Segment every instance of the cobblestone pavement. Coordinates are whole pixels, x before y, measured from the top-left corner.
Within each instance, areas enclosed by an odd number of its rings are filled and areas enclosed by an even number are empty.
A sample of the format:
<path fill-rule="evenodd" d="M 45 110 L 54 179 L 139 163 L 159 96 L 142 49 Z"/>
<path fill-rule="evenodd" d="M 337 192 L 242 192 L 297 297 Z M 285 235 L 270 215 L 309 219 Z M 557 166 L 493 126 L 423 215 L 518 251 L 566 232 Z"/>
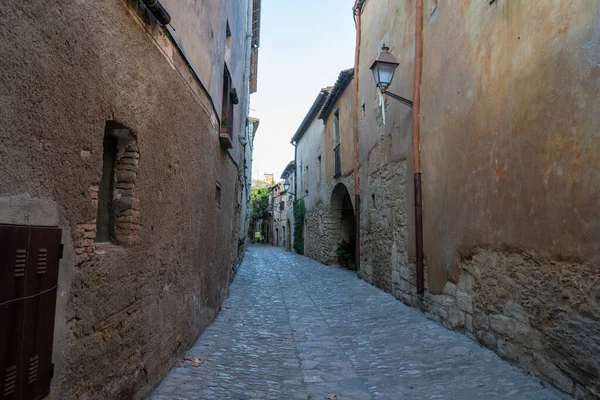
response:
<path fill-rule="evenodd" d="M 483 348 L 463 335 L 449 330 L 429 320 L 417 310 L 406 306 L 391 296 L 358 279 L 354 272 L 325 266 L 306 257 L 291 254 L 274 247 L 256 246 L 249 249 L 219 316 L 189 351 L 188 356 L 175 367 L 151 396 L 150 400 L 198 399 L 429 399 L 560 399 L 555 392 L 542 386 L 539 380 L 504 362 L 494 353 Z"/>

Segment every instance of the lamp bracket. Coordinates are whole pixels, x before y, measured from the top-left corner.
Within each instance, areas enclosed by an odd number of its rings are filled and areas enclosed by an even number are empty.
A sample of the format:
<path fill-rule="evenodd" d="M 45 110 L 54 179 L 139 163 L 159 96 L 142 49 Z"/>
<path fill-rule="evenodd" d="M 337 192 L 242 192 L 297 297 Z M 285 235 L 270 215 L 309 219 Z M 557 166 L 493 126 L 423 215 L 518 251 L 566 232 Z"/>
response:
<path fill-rule="evenodd" d="M 382 93 L 387 95 L 392 98 L 401 102 L 411 108 L 413 108 L 413 101 L 407 99 L 397 95 L 393 93 L 386 90 L 382 90 Z"/>

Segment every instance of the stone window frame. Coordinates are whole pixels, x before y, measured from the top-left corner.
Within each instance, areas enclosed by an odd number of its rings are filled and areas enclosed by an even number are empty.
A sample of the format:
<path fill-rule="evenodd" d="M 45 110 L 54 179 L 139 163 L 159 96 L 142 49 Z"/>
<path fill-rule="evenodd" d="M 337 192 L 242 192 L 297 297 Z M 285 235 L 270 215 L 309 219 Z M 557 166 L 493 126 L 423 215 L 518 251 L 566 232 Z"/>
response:
<path fill-rule="evenodd" d="M 139 241 L 141 228 L 139 198 L 136 194 L 136 183 L 138 175 L 140 154 L 136 134 L 126 126 L 110 119 L 105 126 L 105 131 L 102 137 L 104 142 L 107 135 L 115 141 L 116 151 L 112 173 L 112 185 L 108 185 L 110 198 L 108 202 L 110 227 L 109 226 L 108 240 L 102 240 L 97 237 L 99 218 L 100 181 L 91 185 L 89 191 L 94 211 L 95 218 L 76 225 L 75 230 L 76 253 L 79 254 L 96 252 L 96 246 L 109 244 L 123 246 L 130 246 L 135 244 Z M 102 167 L 104 170 L 104 158 L 106 149 L 103 148 L 102 161 Z"/>

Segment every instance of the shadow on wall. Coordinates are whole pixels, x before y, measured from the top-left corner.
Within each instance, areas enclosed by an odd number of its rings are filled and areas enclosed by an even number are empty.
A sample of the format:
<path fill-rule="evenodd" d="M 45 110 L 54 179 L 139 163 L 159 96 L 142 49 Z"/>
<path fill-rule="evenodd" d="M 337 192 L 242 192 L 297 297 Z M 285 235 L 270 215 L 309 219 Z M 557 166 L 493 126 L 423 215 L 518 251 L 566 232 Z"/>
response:
<path fill-rule="evenodd" d="M 339 262 L 339 257 L 336 251 L 338 244 L 343 241 L 350 243 L 355 243 L 356 228 L 355 227 L 355 215 L 354 210 L 349 192 L 346 186 L 342 183 L 338 183 L 332 191 L 329 221 L 330 251 L 330 262 Z"/>

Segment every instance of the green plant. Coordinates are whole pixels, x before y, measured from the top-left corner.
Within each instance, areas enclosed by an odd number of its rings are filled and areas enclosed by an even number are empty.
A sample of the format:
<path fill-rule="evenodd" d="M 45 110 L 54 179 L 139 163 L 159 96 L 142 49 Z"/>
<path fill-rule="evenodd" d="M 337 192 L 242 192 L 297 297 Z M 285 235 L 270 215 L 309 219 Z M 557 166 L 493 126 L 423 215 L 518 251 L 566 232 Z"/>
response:
<path fill-rule="evenodd" d="M 293 246 L 295 251 L 299 254 L 304 254 L 304 229 L 305 207 L 304 200 L 294 200 L 293 206 L 294 222 L 294 241 Z"/>
<path fill-rule="evenodd" d="M 253 239 L 255 236 L 254 228 L 257 220 L 263 219 L 268 217 L 268 210 L 270 193 L 270 189 L 266 188 L 261 188 L 253 187 L 251 192 L 250 201 L 250 223 L 249 227 L 251 236 Z"/>
<path fill-rule="evenodd" d="M 354 263 L 355 259 L 355 251 L 353 243 L 350 241 L 342 240 L 337 243 L 337 248 L 335 252 L 340 258 L 340 263 L 344 265 L 348 265 L 350 263 Z"/>
<path fill-rule="evenodd" d="M 221 126 L 227 126 L 227 114 L 224 114 L 222 119 L 221 122 Z"/>

